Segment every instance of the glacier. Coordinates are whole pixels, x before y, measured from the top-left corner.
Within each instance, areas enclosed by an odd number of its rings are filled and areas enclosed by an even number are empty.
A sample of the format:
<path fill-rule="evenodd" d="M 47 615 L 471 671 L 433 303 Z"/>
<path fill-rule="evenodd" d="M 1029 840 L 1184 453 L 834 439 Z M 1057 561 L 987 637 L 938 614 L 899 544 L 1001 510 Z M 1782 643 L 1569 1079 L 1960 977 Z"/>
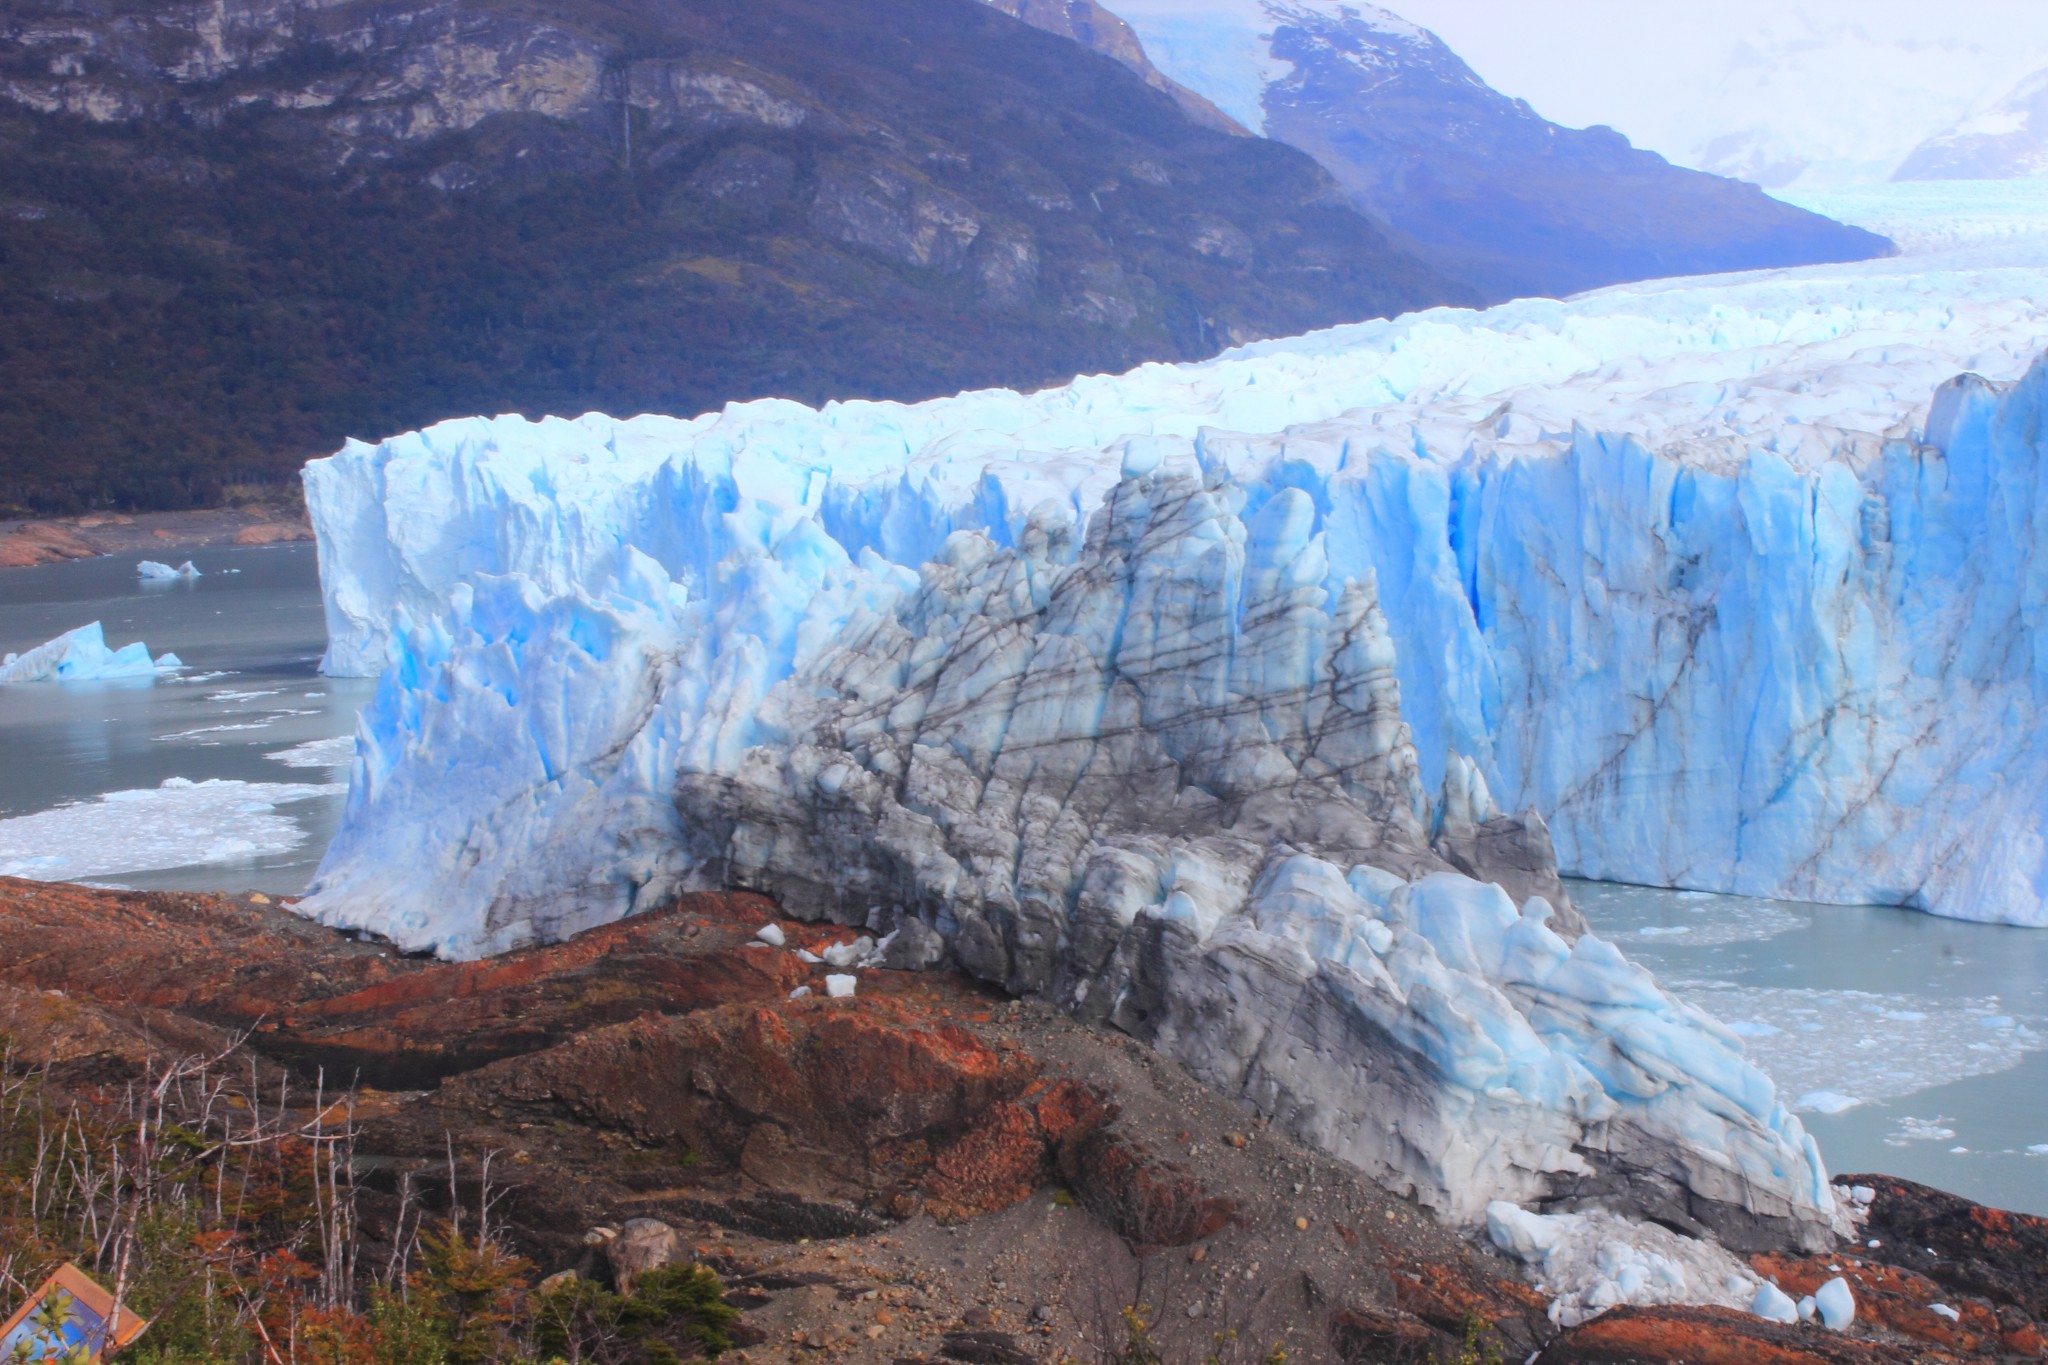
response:
<path fill-rule="evenodd" d="M 1897 903 L 1968 918 L 2043 925 L 2042 595 L 2037 538 L 2048 257 L 2006 241 L 1920 258 L 1647 285 L 1370 323 L 1041 391 L 971 393 L 923 404 L 751 402 L 697 418 L 464 419 L 343 451 L 306 469 L 329 629 L 328 672 L 381 677 L 360 722 L 343 822 L 300 909 L 457 958 L 565 936 L 702 884 L 759 887 L 795 914 L 862 927 L 886 966 L 952 965 L 1131 1032 L 1320 1146 L 1467 1225 L 1490 1203 L 1593 1208 L 1710 1232 L 1729 1245 L 1822 1244 L 1841 1218 L 1814 1145 L 1730 1031 L 1673 998 L 1580 920 L 1556 873 L 1758 895 Z"/>
<path fill-rule="evenodd" d="M 101 622 L 94 621 L 21 653 L 8 653 L 0 663 L 0 685 L 45 681 L 89 681 L 154 677 L 158 671 L 184 667 L 174 653 L 153 659 L 144 643 L 136 641 L 117 650 L 108 647 Z"/>

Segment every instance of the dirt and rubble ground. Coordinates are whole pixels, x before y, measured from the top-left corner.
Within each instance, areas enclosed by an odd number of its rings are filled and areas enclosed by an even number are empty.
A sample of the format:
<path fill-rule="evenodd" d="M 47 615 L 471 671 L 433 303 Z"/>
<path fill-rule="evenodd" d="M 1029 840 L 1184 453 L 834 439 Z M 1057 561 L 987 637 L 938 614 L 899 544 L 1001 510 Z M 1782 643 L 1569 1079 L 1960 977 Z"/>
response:
<path fill-rule="evenodd" d="M 58 1082 L 105 1082 L 152 1055 L 220 1049 L 240 1038 L 281 1075 L 359 1076 L 365 1232 L 375 1243 L 402 1205 L 475 1198 L 488 1171 L 509 1234 L 545 1273 L 611 1274 L 601 1232 L 647 1217 L 676 1229 L 680 1253 L 713 1266 L 744 1313 L 741 1348 L 749 1365 L 886 1365 L 947 1360 L 973 1365 L 1112 1360 L 1127 1346 L 1135 1307 L 1164 1362 L 1256 1362 L 1450 1360 L 1825 1362 L 2048 1358 L 2040 1325 L 2048 1224 L 1877 1176 L 1868 1248 L 1821 1258 L 1757 1257 L 1756 1268 L 1800 1295 L 1838 1272 L 1851 1278 L 1862 1311 L 1852 1334 L 1786 1327 L 1719 1310 L 1616 1310 L 1559 1335 L 1535 1292 L 1487 1245 L 1296 1144 L 1137 1042 L 949 975 L 862 971 L 854 999 L 822 999 L 823 966 L 801 961 L 851 933 L 784 920 L 759 896 L 705 894 L 558 945 L 460 965 L 414 959 L 310 925 L 261 898 L 126 893 L 0 880 L 0 1028 L 49 1059 Z M 760 945 L 755 929 L 778 921 L 789 946 Z"/>
<path fill-rule="evenodd" d="M 233 507 L 164 512 L 86 514 L 74 517 L 0 520 L 0 569 L 32 566 L 114 554 L 149 554 L 170 546 L 266 545 L 314 538 L 302 503 L 285 490 L 266 502 Z"/>

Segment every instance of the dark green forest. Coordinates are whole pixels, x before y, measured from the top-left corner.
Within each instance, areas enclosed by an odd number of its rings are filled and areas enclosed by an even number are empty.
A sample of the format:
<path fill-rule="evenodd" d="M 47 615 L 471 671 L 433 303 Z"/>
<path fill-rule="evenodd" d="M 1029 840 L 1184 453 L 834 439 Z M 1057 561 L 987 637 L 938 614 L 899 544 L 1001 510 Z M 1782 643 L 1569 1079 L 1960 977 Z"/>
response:
<path fill-rule="evenodd" d="M 301 80 L 348 64 L 320 50 L 217 82 L 209 94 L 226 113 L 200 120 L 189 90 L 148 117 L 101 123 L 0 104 L 0 507 L 39 511 L 208 505 L 229 484 L 289 481 L 306 458 L 448 417 L 474 413 L 697 412 L 752 397 L 917 399 L 981 385 L 1039 386 L 1085 372 L 1212 354 L 1226 344 L 1465 297 L 1344 204 L 1312 160 L 1281 145 L 1204 130 L 1118 65 L 966 0 L 835 5 L 816 0 L 678 6 L 674 22 L 643 6 L 594 7 L 581 26 L 619 68 L 646 53 L 751 65 L 818 104 L 797 128 L 657 119 L 623 102 L 577 121 L 511 112 L 426 141 L 338 143 L 331 121 L 233 97 L 251 82 Z M 891 236 L 889 192 L 910 232 L 929 202 L 979 220 L 978 247 L 1024 240 L 1035 255 L 1019 279 L 992 275 L 980 260 L 929 263 Z M 882 213 L 882 227 L 839 228 L 818 207 L 833 186 L 860 224 Z"/>

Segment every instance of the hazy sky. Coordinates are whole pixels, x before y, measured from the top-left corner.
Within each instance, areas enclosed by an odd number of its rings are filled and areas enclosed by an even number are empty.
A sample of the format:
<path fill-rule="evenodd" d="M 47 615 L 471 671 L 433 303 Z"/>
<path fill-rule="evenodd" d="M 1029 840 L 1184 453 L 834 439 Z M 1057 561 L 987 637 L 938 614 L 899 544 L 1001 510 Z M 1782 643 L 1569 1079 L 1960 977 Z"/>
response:
<path fill-rule="evenodd" d="M 1496 89 L 1528 100 L 1543 116 L 1573 127 L 1603 122 L 1676 161 L 1778 184 L 1796 172 L 1809 184 L 1883 180 L 1912 147 L 2000 96 L 2025 75 L 2048 66 L 2048 0 L 1391 0 L 1387 8 L 1439 34 Z M 1256 65 L 1258 28 L 1271 29 L 1263 0 L 1104 0 L 1135 23 L 1162 65 L 1228 87 L 1228 67 Z M 1247 115 L 1256 119 L 1257 95 L 1238 91 Z M 1272 0 L 1328 9 L 1342 0 Z M 1218 30 L 1238 35 L 1219 43 Z"/>
<path fill-rule="evenodd" d="M 1675 159 L 1690 159 L 1707 139 L 1759 126 L 1815 152 L 1834 148 L 1846 161 L 1882 159 L 1902 139 L 1910 145 L 1992 98 L 2048 61 L 2048 0 L 1593 0 L 1397 0 L 1387 7 L 1438 33 L 1493 86 L 1528 100 L 1547 118 L 1572 126 L 1607 123 Z"/>

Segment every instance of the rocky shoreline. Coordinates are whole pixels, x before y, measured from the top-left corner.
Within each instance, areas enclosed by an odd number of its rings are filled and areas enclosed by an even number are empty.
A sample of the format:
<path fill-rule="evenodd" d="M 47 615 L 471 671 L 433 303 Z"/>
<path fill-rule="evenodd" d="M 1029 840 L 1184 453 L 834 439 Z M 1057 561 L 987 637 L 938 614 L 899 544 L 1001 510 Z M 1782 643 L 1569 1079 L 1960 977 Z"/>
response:
<path fill-rule="evenodd" d="M 313 540 L 313 533 L 302 506 L 253 506 L 128 514 L 104 513 L 58 518 L 8 520 L 0 523 L 0 568 L 20 568 L 116 554 L 144 553 L 170 546 L 256 546 Z"/>
<path fill-rule="evenodd" d="M 845 931 L 784 919 L 766 897 L 700 894 L 561 943 L 471 963 L 438 963 L 322 929 L 261 898 L 135 893 L 5 880 L 0 889 L 0 1031 L 59 1088 L 123 1085 L 155 1058 L 243 1051 L 302 1090 L 356 1076 L 364 1251 L 373 1256 L 406 1202 L 462 1197 L 490 1172 L 506 1237 L 543 1272 L 612 1278 L 630 1242 L 713 1267 L 742 1316 L 735 1336 L 748 1362 L 1024 1362 L 1116 1354 L 1136 1308 L 1165 1361 L 1285 1350 L 1292 1361 L 1424 1360 L 1492 1350 L 1507 1360 L 1822 1362 L 2048 1358 L 2040 1269 L 2048 1260 L 2048 1223 L 1879 1176 L 1837 1177 L 1875 1190 L 1859 1243 L 1811 1256 L 1759 1254 L 1749 1264 L 1797 1296 L 1840 1274 L 1855 1289 L 1859 1318 L 1847 1334 L 1702 1308 L 1618 1308 L 1562 1333 L 1512 1262 L 1325 1156 L 1298 1146 L 1138 1041 L 950 973 L 865 970 L 855 997 L 826 999 L 823 954 Z M 782 930 L 781 951 L 755 937 L 770 922 Z"/>

